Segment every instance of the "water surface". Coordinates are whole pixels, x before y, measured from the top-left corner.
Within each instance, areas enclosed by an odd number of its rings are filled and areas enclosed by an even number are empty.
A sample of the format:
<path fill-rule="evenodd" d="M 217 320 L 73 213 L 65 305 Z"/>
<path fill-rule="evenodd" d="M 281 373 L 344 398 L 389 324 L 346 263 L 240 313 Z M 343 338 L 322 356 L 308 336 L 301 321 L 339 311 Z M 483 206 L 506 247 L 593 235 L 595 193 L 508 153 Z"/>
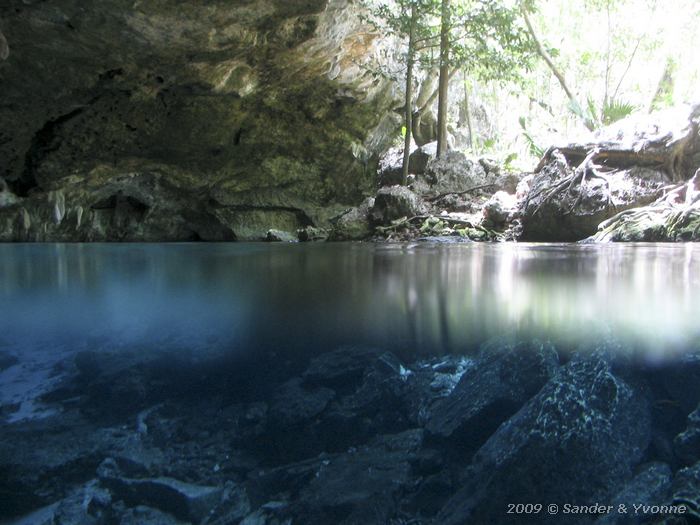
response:
<path fill-rule="evenodd" d="M 279 351 L 300 352 L 341 344 L 370 343 L 402 353 L 464 352 L 491 336 L 510 334 L 564 340 L 572 346 L 606 334 L 629 342 L 632 350 L 659 358 L 694 344 L 700 331 L 696 318 L 700 308 L 700 247 L 693 245 L 667 245 L 400 244 L 378 245 L 348 243 L 289 245 L 253 244 L 61 244 L 0 246 L 0 339 L 17 352 L 31 352 L 34 346 L 67 344 L 73 347 L 138 345 L 193 349 L 218 347 L 235 352 L 256 352 L 259 348 L 279 347 Z"/>

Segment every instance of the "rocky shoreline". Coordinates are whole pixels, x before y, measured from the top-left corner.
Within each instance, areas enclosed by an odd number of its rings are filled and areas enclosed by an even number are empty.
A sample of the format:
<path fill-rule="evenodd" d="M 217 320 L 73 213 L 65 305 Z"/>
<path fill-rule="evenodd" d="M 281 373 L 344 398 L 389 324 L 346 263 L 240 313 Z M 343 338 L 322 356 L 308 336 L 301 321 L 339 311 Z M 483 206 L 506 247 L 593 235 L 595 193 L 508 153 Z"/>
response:
<path fill-rule="evenodd" d="M 449 152 L 441 159 L 436 158 L 436 143 L 427 144 L 412 152 L 409 165 L 410 177 L 408 188 L 397 185 L 401 175 L 401 150 L 391 150 L 380 160 L 379 177 L 380 188 L 376 195 L 335 220 L 329 238 L 340 240 L 419 240 L 424 238 L 460 241 L 500 241 L 571 242 L 582 241 L 673 242 L 700 241 L 700 105 L 642 117 L 632 117 L 601 130 L 590 141 L 551 146 L 532 173 L 508 173 L 490 158 L 471 159 L 459 152 Z"/>
<path fill-rule="evenodd" d="M 381 349 L 345 346 L 301 362 L 282 362 L 272 353 L 251 362 L 224 356 L 208 359 L 166 356 L 147 358 L 82 351 L 55 371 L 64 378 L 40 400 L 55 411 L 47 417 L 2 423 L 0 450 L 0 521 L 21 524 L 292 524 L 562 523 L 563 515 L 509 513 L 508 504 L 575 505 L 666 505 L 635 515 L 589 509 L 565 516 L 565 523 L 629 524 L 634 523 L 688 524 L 700 518 L 700 407 L 700 357 L 695 351 L 674 362 L 653 364 L 636 362 L 613 340 L 570 351 L 543 341 L 496 338 L 468 354 L 422 359 L 408 363 Z M 2 367 L 22 366 L 7 356 Z M 17 408 L 2 406 L 6 418 Z"/>
<path fill-rule="evenodd" d="M 379 189 L 371 196 L 366 188 L 354 193 L 355 202 L 365 196 L 360 204 L 349 209 L 336 200 L 311 213 L 296 201 L 276 198 L 277 204 L 258 211 L 258 197 L 230 205 L 222 195 L 209 197 L 206 203 L 184 200 L 181 189 L 188 186 L 200 196 L 212 191 L 205 183 L 192 181 L 192 174 L 161 166 L 146 173 L 121 173 L 114 165 L 91 172 L 88 185 L 81 178 L 47 192 L 33 190 L 22 196 L 0 177 L 0 241 L 84 242 L 89 241 L 299 241 L 403 241 L 426 240 L 445 242 L 493 241 L 558 242 L 686 242 L 700 239 L 700 106 L 680 107 L 649 115 L 631 116 L 579 142 L 551 146 L 532 172 L 511 172 L 489 158 L 471 158 L 459 151 L 449 151 L 441 158 L 436 158 L 436 142 L 416 146 L 410 156 L 408 185 L 402 187 L 402 150 L 397 147 L 382 153 L 374 177 Z"/>

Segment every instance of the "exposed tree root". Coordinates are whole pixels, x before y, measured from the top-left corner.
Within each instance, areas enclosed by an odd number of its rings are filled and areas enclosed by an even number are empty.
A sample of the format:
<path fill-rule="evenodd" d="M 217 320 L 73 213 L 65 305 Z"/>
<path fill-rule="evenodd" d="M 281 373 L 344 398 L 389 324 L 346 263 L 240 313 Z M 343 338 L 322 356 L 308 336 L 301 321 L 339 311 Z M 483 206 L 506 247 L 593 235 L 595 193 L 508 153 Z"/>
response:
<path fill-rule="evenodd" d="M 693 179 L 687 183 L 678 184 L 664 188 L 664 195 L 648 206 L 630 209 L 617 214 L 600 224 L 598 232 L 593 236 L 592 240 L 600 242 L 620 240 L 666 241 L 683 240 L 696 240 L 700 226 L 700 199 L 694 191 L 700 175 L 700 168 Z M 678 239 L 684 227 L 690 225 L 692 221 L 698 221 L 698 227 L 687 232 L 692 239 Z"/>
<path fill-rule="evenodd" d="M 594 147 L 575 170 L 571 171 L 564 155 L 559 150 L 553 150 L 549 154 L 561 177 L 560 181 L 552 187 L 546 188 L 529 196 L 528 201 L 543 194 L 542 200 L 532 214 L 538 214 L 542 208 L 555 197 L 566 191 L 569 195 L 573 194 L 578 186 L 577 196 L 568 211 L 569 215 L 580 204 L 582 196 L 582 188 L 590 179 L 598 179 L 603 181 L 607 189 L 606 194 L 608 207 L 615 209 L 615 205 L 612 199 L 609 179 L 603 173 L 604 167 L 596 165 L 595 162 L 601 154 L 600 148 Z"/>
<path fill-rule="evenodd" d="M 473 192 L 494 187 L 496 183 L 491 183 L 473 187 L 466 190 L 461 191 L 457 192 L 448 192 L 424 198 L 425 201 L 430 202 L 436 202 L 446 197 L 451 196 L 459 196 L 467 194 Z"/>

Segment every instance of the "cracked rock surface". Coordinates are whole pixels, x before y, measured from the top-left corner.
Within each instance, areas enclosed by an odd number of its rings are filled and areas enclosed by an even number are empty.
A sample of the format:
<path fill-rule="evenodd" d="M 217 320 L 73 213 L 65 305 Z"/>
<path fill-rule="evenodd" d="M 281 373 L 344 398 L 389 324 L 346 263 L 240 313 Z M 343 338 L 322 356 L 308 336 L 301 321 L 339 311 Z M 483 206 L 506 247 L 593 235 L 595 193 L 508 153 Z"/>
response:
<path fill-rule="evenodd" d="M 110 0 L 87 4 L 78 0 L 47 2 L 10 0 L 0 5 L 0 82 L 4 87 L 0 112 L 0 178 L 0 240 L 77 241 L 100 240 L 203 240 L 262 239 L 270 228 L 290 232 L 308 226 L 326 226 L 330 219 L 361 200 L 373 188 L 375 159 L 396 126 L 390 112 L 395 100 L 394 86 L 373 79 L 364 66 L 373 62 L 386 42 L 366 30 L 344 0 L 283 1 L 273 0 L 197 2 Z"/>

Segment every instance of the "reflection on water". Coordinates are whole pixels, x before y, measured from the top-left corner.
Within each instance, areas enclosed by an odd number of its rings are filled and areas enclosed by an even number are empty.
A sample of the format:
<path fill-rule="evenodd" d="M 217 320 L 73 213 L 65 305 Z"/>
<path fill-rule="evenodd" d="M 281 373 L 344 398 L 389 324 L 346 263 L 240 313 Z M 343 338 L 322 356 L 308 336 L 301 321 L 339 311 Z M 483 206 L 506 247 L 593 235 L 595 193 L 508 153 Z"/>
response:
<path fill-rule="evenodd" d="M 694 245 L 442 245 L 420 244 L 373 245 L 361 244 L 279 245 L 255 244 L 85 245 L 0 245 L 0 344 L 30 348 L 35 340 L 82 346 L 89 344 L 139 343 L 195 348 L 217 345 L 249 351 L 272 344 L 285 349 L 307 350 L 345 343 L 368 343 L 386 346 L 400 352 L 465 351 L 488 336 L 512 333 L 562 339 L 574 344 L 593 336 L 608 334 L 631 341 L 635 348 L 657 354 L 695 343 L 700 329 L 696 319 L 700 310 L 700 248 Z"/>

